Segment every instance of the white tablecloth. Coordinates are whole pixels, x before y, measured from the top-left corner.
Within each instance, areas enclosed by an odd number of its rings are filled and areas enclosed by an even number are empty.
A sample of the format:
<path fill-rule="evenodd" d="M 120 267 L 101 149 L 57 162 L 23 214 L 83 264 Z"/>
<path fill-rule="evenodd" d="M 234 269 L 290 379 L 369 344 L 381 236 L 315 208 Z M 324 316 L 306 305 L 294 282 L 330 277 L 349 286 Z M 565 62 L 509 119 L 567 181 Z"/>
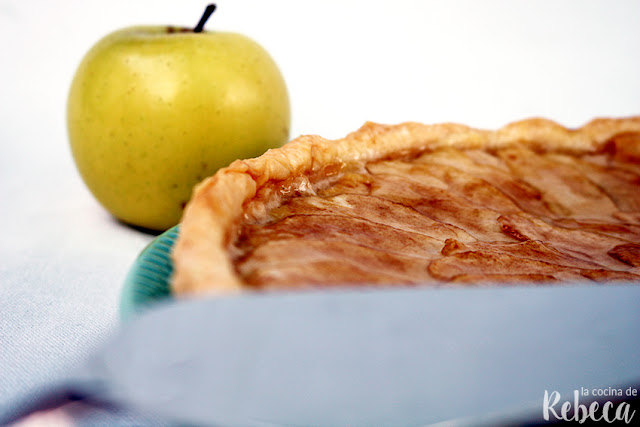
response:
<path fill-rule="evenodd" d="M 453 121 L 490 129 L 529 116 L 545 116 L 567 126 L 578 126 L 597 116 L 624 116 L 640 114 L 640 1 L 624 1 L 339 1 L 303 2 L 276 0 L 267 2 L 245 0 L 221 3 L 206 28 L 235 31 L 249 35 L 267 48 L 281 68 L 290 90 L 293 122 L 291 136 L 310 133 L 339 138 L 368 120 L 389 123 L 411 120 L 427 122 Z M 153 237 L 115 221 L 93 199 L 75 169 L 68 145 L 65 124 L 65 102 L 73 72 L 85 52 L 100 37 L 120 27 L 136 24 L 195 25 L 204 6 L 203 2 L 113 1 L 107 2 L 73 0 L 58 2 L 8 0 L 0 2 L 0 225 L 0 404 L 57 376 L 98 347 L 118 327 L 118 301 L 124 277 L 136 256 Z"/>

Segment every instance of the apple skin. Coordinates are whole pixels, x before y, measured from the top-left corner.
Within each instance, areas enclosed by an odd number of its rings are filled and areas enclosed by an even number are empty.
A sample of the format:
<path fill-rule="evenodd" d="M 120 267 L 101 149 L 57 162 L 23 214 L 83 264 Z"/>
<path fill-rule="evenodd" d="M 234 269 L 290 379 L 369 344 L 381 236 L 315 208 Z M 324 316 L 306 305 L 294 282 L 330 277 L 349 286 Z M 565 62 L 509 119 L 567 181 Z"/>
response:
<path fill-rule="evenodd" d="M 154 230 L 164 230 L 178 223 L 195 184 L 238 158 L 252 158 L 289 140 L 290 104 L 285 82 L 275 62 L 260 45 L 243 35 L 225 32 L 194 32 L 187 29 L 155 26 L 127 28 L 111 33 L 97 43 L 84 57 L 72 81 L 67 104 L 67 124 L 71 150 L 78 169 L 87 186 L 99 202 L 117 218 L 126 223 Z"/>

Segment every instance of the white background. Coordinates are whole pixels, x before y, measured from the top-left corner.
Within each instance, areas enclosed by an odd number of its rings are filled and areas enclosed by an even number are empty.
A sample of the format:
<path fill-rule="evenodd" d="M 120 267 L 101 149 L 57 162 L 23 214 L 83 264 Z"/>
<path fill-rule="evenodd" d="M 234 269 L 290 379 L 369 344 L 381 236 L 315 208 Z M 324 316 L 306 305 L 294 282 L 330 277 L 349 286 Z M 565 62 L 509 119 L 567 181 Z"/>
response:
<path fill-rule="evenodd" d="M 640 1 L 347 1 L 221 0 L 206 29 L 241 32 L 255 39 L 273 55 L 288 84 L 292 106 L 292 137 L 313 132 L 329 138 L 341 137 L 368 120 L 389 123 L 411 120 L 427 122 L 453 121 L 490 129 L 530 116 L 544 116 L 572 128 L 600 116 L 640 115 Z M 0 311 L 0 405 L 11 396 L 53 376 L 93 348 L 117 326 L 117 309 L 121 283 L 136 255 L 154 237 L 115 222 L 93 199 L 76 172 L 68 146 L 65 124 L 65 98 L 75 69 L 85 52 L 101 37 L 117 28 L 138 24 L 195 25 L 205 5 L 204 1 L 88 1 L 0 0 Z"/>

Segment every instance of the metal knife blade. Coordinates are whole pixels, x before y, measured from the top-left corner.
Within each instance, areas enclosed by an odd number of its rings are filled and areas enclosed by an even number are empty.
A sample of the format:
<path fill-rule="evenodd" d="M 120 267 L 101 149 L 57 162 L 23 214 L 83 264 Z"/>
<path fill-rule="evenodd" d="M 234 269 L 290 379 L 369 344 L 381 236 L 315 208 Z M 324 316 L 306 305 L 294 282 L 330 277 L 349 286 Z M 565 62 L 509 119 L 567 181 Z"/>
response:
<path fill-rule="evenodd" d="M 544 390 L 568 393 L 575 389 L 639 384 L 640 376 L 640 287 L 636 285 L 597 286 L 567 285 L 558 287 L 530 287 L 458 289 L 382 289 L 264 294 L 181 301 L 157 308 L 124 325 L 120 333 L 74 377 L 77 383 L 100 385 L 92 391 L 94 400 L 157 415 L 172 421 L 197 425 L 363 425 L 422 425 L 455 420 L 484 420 L 492 424 L 519 414 L 541 422 Z"/>

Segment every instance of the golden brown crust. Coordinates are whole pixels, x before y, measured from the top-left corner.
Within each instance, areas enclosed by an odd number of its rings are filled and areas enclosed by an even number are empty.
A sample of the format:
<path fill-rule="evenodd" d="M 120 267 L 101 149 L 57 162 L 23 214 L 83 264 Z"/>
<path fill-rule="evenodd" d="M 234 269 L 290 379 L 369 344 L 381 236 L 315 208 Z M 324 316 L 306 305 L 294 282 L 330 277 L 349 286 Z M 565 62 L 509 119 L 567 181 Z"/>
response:
<path fill-rule="evenodd" d="M 344 138 L 331 141 L 318 136 L 301 136 L 281 148 L 272 150 L 255 159 L 238 160 L 205 180 L 195 188 L 193 196 L 186 208 L 180 227 L 179 237 L 173 250 L 174 272 L 172 279 L 172 290 L 175 294 L 222 293 L 243 291 L 244 283 L 236 272 L 229 253 L 229 244 L 236 226 L 240 220 L 258 219 L 280 203 L 280 199 L 289 192 L 304 194 L 314 184 L 329 176 L 345 172 L 363 162 L 446 148 L 496 150 L 512 146 L 525 147 L 535 151 L 571 153 L 590 153 L 609 149 L 614 150 L 617 156 L 633 159 L 640 157 L 640 117 L 619 119 L 596 119 L 580 128 L 571 130 L 546 119 L 529 119 L 510 124 L 496 131 L 480 130 L 457 124 L 442 124 L 428 125 L 410 122 L 396 125 L 368 123 Z M 627 260 L 629 251 L 620 251 L 615 255 Z"/>

